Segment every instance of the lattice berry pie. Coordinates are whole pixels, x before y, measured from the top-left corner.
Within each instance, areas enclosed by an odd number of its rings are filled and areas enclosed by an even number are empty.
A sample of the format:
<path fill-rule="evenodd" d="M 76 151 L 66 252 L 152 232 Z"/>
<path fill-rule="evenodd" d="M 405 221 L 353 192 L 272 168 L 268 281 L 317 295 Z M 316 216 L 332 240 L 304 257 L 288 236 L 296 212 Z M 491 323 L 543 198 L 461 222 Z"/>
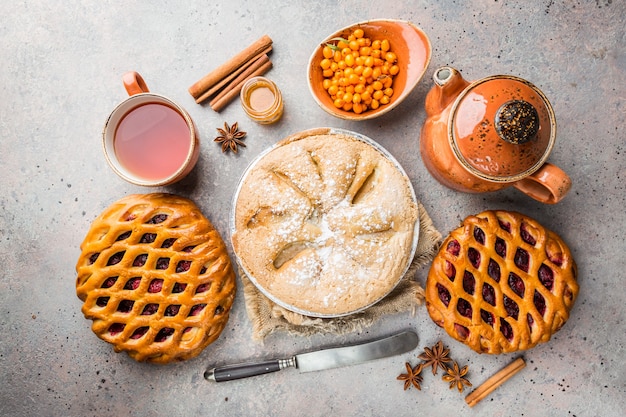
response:
<path fill-rule="evenodd" d="M 113 345 L 116 351 L 125 351 L 136 360 L 163 363 L 195 357 L 219 336 L 227 321 L 236 290 L 235 275 L 224 244 L 219 234 L 194 203 L 187 199 L 171 194 L 130 195 L 111 205 L 95 220 L 81 246 L 82 252 L 76 266 L 78 274 L 76 284 L 78 298 L 84 301 L 82 311 L 86 318 L 93 320 L 92 329 L 97 336 Z"/>
<path fill-rule="evenodd" d="M 450 336 L 466 344 L 477 352 L 496 354 L 527 349 L 547 340 L 566 323 L 579 289 L 576 279 L 577 269 L 569 249 L 559 236 L 545 228 L 536 221 L 519 213 L 502 211 L 486 211 L 475 216 L 468 216 L 459 228 L 451 232 L 442 245 L 432 264 L 427 280 L 426 289 L 427 309 L 433 321 L 444 328 Z"/>

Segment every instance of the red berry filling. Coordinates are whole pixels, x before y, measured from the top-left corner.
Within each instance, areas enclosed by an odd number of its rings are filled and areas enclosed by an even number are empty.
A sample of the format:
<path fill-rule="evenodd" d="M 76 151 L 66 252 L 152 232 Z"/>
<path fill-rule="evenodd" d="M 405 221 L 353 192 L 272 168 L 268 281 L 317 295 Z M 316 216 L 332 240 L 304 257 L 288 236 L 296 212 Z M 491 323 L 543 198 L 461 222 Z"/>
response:
<path fill-rule="evenodd" d="M 134 267 L 141 267 L 145 264 L 147 260 L 148 254 L 142 254 L 140 255 L 139 255 L 134 259 L 133 264 Z"/>
<path fill-rule="evenodd" d="M 126 221 L 131 221 L 135 219 L 136 219 L 136 215 L 132 213 L 131 213 L 126 217 Z"/>
<path fill-rule="evenodd" d="M 125 251 L 121 251 L 114 254 L 108 259 L 107 266 L 109 266 L 117 264 L 122 260 L 125 253 Z"/>
<path fill-rule="evenodd" d="M 525 286 L 523 280 L 518 276 L 512 272 L 509 274 L 508 281 L 509 286 L 520 298 L 524 298 Z"/>
<path fill-rule="evenodd" d="M 141 238 L 139 243 L 152 243 L 156 240 L 157 234 L 153 233 L 145 233 Z"/>
<path fill-rule="evenodd" d="M 463 282 L 463 287 L 466 293 L 473 295 L 475 290 L 475 279 L 474 275 L 470 272 L 468 271 L 464 271 Z"/>
<path fill-rule="evenodd" d="M 168 258 L 159 258 L 157 261 L 156 265 L 156 269 L 159 270 L 164 270 L 168 268 L 169 266 L 170 259 Z"/>
<path fill-rule="evenodd" d="M 179 273 L 185 272 L 189 270 L 191 266 L 192 262 L 193 261 L 183 260 L 178 263 L 176 267 L 176 272 Z"/>
<path fill-rule="evenodd" d="M 196 290 L 196 294 L 205 292 L 209 290 L 211 286 L 211 283 L 206 283 L 198 286 Z"/>
<path fill-rule="evenodd" d="M 120 333 L 124 330 L 125 326 L 125 324 L 119 323 L 114 323 L 109 327 L 108 331 L 111 335 L 115 335 Z"/>
<path fill-rule="evenodd" d="M 499 238 L 496 238 L 495 248 L 495 252 L 504 259 L 506 256 L 506 250 L 507 252 L 506 242 L 502 239 L 498 237 Z"/>
<path fill-rule="evenodd" d="M 174 333 L 174 329 L 173 328 L 169 328 L 165 327 L 167 328 L 163 328 L 160 330 L 155 338 L 155 342 L 159 343 L 164 341 Z"/>
<path fill-rule="evenodd" d="M 193 246 L 188 246 L 183 249 L 183 252 L 190 253 L 192 252 L 195 247 L 195 245 Z"/>
<path fill-rule="evenodd" d="M 466 327 L 456 323 L 454 324 L 454 328 L 457 334 L 460 339 L 466 339 L 469 335 L 469 331 Z"/>
<path fill-rule="evenodd" d="M 158 214 L 151 218 L 147 223 L 148 224 L 158 224 L 163 222 L 169 217 L 165 214 Z"/>
<path fill-rule="evenodd" d="M 500 322 L 501 323 L 500 328 L 501 333 L 503 334 L 506 339 L 510 341 L 513 339 L 514 335 L 513 330 L 510 324 L 503 319 L 501 319 Z"/>
<path fill-rule="evenodd" d="M 519 307 L 515 301 L 514 301 L 505 295 L 504 294 L 503 300 L 504 298 L 504 306 L 506 311 L 509 316 L 514 318 L 516 320 L 518 319 L 519 313 Z"/>
<path fill-rule="evenodd" d="M 468 250 L 468 258 L 470 262 L 474 268 L 478 268 L 480 266 L 481 256 L 479 252 L 474 248 L 470 247 Z"/>
<path fill-rule="evenodd" d="M 503 220 L 498 219 L 498 221 L 500 228 L 510 233 L 511 231 L 511 224 L 508 222 L 506 222 Z"/>
<path fill-rule="evenodd" d="M 450 281 L 454 282 L 455 277 L 456 273 L 456 269 L 454 265 L 450 262 L 446 260 L 445 262 L 444 271 L 445 275 L 450 279 Z"/>
<path fill-rule="evenodd" d="M 159 305 L 157 304 L 147 304 L 144 308 L 141 314 L 142 315 L 150 315 L 154 314 L 158 311 Z"/>
<path fill-rule="evenodd" d="M 225 309 L 220 305 L 218 305 L 215 310 L 214 313 L 215 315 L 219 315 L 223 313 L 224 313 Z"/>
<path fill-rule="evenodd" d="M 180 309 L 180 305 L 169 305 L 166 309 L 164 313 L 164 316 L 176 316 L 178 313 Z"/>
<path fill-rule="evenodd" d="M 481 317 L 483 321 L 493 327 L 495 320 L 495 318 L 493 314 L 483 309 L 481 309 L 480 312 Z"/>
<path fill-rule="evenodd" d="M 130 338 L 133 339 L 138 339 L 145 335 L 149 329 L 149 327 L 145 326 L 143 327 L 137 328 L 133 333 Z"/>
<path fill-rule="evenodd" d="M 526 250 L 521 248 L 517 248 L 514 258 L 514 262 L 517 267 L 526 272 L 528 272 L 530 259 L 529 254 Z"/>
<path fill-rule="evenodd" d="M 207 269 L 207 267 L 205 266 L 203 266 L 200 271 L 200 274 L 202 274 L 206 273 Z"/>
<path fill-rule="evenodd" d="M 187 333 L 189 332 L 194 328 L 190 327 L 186 327 L 183 331 L 183 333 Z"/>
<path fill-rule="evenodd" d="M 451 254 L 455 256 L 458 256 L 460 252 L 461 247 L 458 241 L 456 240 L 451 240 L 448 244 L 446 250 Z"/>
<path fill-rule="evenodd" d="M 463 316 L 471 319 L 472 317 L 472 312 L 473 312 L 471 304 L 463 298 L 459 298 L 459 299 L 457 303 L 457 311 Z"/>
<path fill-rule="evenodd" d="M 127 239 L 131 234 L 131 231 L 128 231 L 121 234 L 117 237 L 116 241 L 119 241 Z"/>
<path fill-rule="evenodd" d="M 501 281 L 500 280 L 501 272 L 500 267 L 498 263 L 492 259 L 490 259 L 488 265 L 488 275 L 497 282 Z"/>
<path fill-rule="evenodd" d="M 190 309 L 189 316 L 195 316 L 201 313 L 201 312 L 206 306 L 206 304 L 197 304 L 199 305 L 195 305 Z"/>
<path fill-rule="evenodd" d="M 449 304 L 451 297 L 451 296 L 448 290 L 443 286 L 438 283 L 436 284 L 438 292 L 438 295 L 443 304 L 447 307 Z"/>
<path fill-rule="evenodd" d="M 127 281 L 124 287 L 125 290 L 135 290 L 139 287 L 141 282 L 141 278 L 139 277 L 133 277 Z"/>
<path fill-rule="evenodd" d="M 94 263 L 98 258 L 100 254 L 101 253 L 94 253 L 96 254 L 92 254 L 89 258 L 89 263 L 90 265 Z"/>
<path fill-rule="evenodd" d="M 113 286 L 116 282 L 118 278 L 117 276 L 113 277 L 110 277 L 108 278 L 102 283 L 101 288 L 109 288 Z"/>
<path fill-rule="evenodd" d="M 177 239 L 175 238 L 167 238 L 162 244 L 161 248 L 170 248 L 174 243 Z"/>
<path fill-rule="evenodd" d="M 495 300 L 495 291 L 493 287 L 489 284 L 484 282 L 482 290 L 482 296 L 485 301 L 493 306 L 495 306 L 496 301 Z"/>
<path fill-rule="evenodd" d="M 559 252 L 560 253 L 547 253 L 548 259 L 556 265 L 558 266 L 562 266 L 564 260 L 563 258 L 563 254 Z"/>
<path fill-rule="evenodd" d="M 134 301 L 130 300 L 122 300 L 118 305 L 117 311 L 120 312 L 124 313 L 128 313 L 133 310 L 132 309 L 134 304 Z"/>
<path fill-rule="evenodd" d="M 104 307 L 107 305 L 110 298 L 111 297 L 99 297 L 96 301 L 96 305 L 100 307 Z"/>
<path fill-rule="evenodd" d="M 545 312 L 546 308 L 545 298 L 537 291 L 535 290 L 534 296 L 533 298 L 533 302 L 538 312 L 543 316 Z"/>
<path fill-rule="evenodd" d="M 554 277 L 552 269 L 550 268 L 544 264 L 542 264 L 539 268 L 538 273 L 539 279 L 542 284 L 549 290 L 551 291 L 554 285 Z"/>
<path fill-rule="evenodd" d="M 177 283 L 174 284 L 172 291 L 172 293 L 180 293 L 184 291 L 187 285 L 188 284 L 182 283 L 182 284 L 177 282 Z"/>
<path fill-rule="evenodd" d="M 161 279 L 155 279 L 150 282 L 148 290 L 149 293 L 157 293 L 161 291 L 162 289 L 163 284 L 163 280 Z"/>
<path fill-rule="evenodd" d="M 529 313 L 527 313 L 527 320 L 529 327 L 529 328 L 531 331 L 532 332 L 534 321 L 534 320 L 531 314 Z"/>
<path fill-rule="evenodd" d="M 478 227 L 474 227 L 473 235 L 475 240 L 479 243 L 483 245 L 485 244 L 485 235 L 484 231 L 480 228 Z"/>
<path fill-rule="evenodd" d="M 536 242 L 536 240 L 534 236 L 530 233 L 530 227 L 526 223 L 522 223 L 520 228 L 520 232 L 522 240 L 527 243 L 533 246 L 535 246 Z"/>

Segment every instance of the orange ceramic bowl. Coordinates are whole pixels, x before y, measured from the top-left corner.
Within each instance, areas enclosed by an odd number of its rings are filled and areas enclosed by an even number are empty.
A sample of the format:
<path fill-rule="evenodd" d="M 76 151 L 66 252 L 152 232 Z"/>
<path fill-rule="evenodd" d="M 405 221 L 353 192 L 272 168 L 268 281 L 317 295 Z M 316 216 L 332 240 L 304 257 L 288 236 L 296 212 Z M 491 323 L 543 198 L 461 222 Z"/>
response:
<path fill-rule="evenodd" d="M 366 21 L 354 24 L 339 30 L 321 41 L 309 59 L 308 72 L 309 89 L 314 99 L 326 112 L 343 119 L 354 121 L 372 119 L 388 112 L 401 103 L 417 85 L 425 73 L 431 58 L 431 45 L 428 37 L 423 31 L 413 24 L 407 21 L 388 19 L 379 19 Z M 363 29 L 365 37 L 375 40 L 389 39 L 391 49 L 397 56 L 397 63 L 400 68 L 399 72 L 394 78 L 393 84 L 394 92 L 389 103 L 381 106 L 377 109 L 369 109 L 360 114 L 336 108 L 331 97 L 322 85 L 324 79 L 320 65 L 323 55 L 322 51 L 325 44 L 337 37 L 347 38 L 357 27 Z"/>

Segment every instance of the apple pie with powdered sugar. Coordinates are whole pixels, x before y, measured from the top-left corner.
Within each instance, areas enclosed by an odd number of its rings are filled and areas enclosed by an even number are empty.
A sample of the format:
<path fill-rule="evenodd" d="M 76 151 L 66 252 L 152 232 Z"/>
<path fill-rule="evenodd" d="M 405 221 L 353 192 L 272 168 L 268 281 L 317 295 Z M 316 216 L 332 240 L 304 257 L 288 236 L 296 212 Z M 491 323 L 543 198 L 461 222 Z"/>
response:
<path fill-rule="evenodd" d="M 232 243 L 240 263 L 257 287 L 272 300 L 290 310 L 317 317 L 346 315 L 363 309 L 384 298 L 399 282 L 411 262 L 415 243 L 418 208 L 410 181 L 397 165 L 372 145 L 347 134 L 319 130 L 306 132 L 285 139 L 259 158 L 244 175 L 235 201 Z"/>

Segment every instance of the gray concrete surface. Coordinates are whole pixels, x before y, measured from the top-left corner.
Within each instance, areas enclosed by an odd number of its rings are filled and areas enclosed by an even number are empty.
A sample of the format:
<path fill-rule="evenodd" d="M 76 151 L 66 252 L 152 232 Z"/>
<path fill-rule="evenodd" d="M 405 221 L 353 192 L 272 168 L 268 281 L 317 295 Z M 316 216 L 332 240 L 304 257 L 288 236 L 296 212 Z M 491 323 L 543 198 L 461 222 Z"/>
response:
<path fill-rule="evenodd" d="M 621 416 L 626 408 L 624 305 L 626 173 L 624 138 L 626 110 L 626 4 L 623 0 L 563 1 L 450 0 L 369 2 L 359 1 L 203 1 L 46 1 L 4 2 L 0 34 L 0 415 L 9 416 L 416 416 Z M 106 166 L 99 138 L 107 115 L 125 95 L 120 76 L 129 69 L 141 72 L 151 90 L 168 96 L 186 107 L 198 125 L 202 139 L 201 160 L 187 180 L 162 189 L 193 198 L 226 238 L 233 187 L 249 161 L 282 137 L 311 127 L 332 126 L 355 130 L 378 141 L 400 160 L 437 228 L 445 234 L 467 215 L 494 208 L 517 209 L 561 234 L 571 247 L 579 266 L 581 293 L 568 323 L 550 342 L 523 353 L 528 367 L 472 410 L 465 405 L 463 396 L 426 373 L 422 391 L 404 391 L 396 379 L 406 360 L 414 361 L 416 352 L 353 367 L 302 375 L 294 370 L 218 385 L 202 380 L 203 371 L 213 364 L 279 355 L 378 337 L 407 327 L 419 332 L 420 348 L 442 339 L 459 362 L 470 364 L 470 380 L 477 386 L 517 355 L 482 356 L 455 342 L 431 322 L 425 309 L 387 317 L 361 332 L 341 336 L 323 335 L 306 338 L 276 332 L 262 343 L 253 341 L 242 293 L 238 292 L 230 321 L 222 336 L 196 359 L 167 366 L 138 363 L 95 337 L 80 311 L 81 305 L 75 294 L 75 266 L 81 242 L 93 219 L 109 204 L 127 194 L 153 191 L 123 182 Z M 557 115 L 558 139 L 550 159 L 570 174 L 574 184 L 570 195 L 556 206 L 541 205 L 511 189 L 487 195 L 460 194 L 442 187 L 426 172 L 418 152 L 424 100 L 435 67 L 452 64 L 469 80 L 497 73 L 518 75 L 536 84 L 550 99 Z M 428 32 L 435 50 L 424 81 L 399 108 L 376 120 L 353 124 L 329 116 L 317 106 L 307 90 L 306 67 L 310 52 L 329 32 L 358 21 L 384 17 L 410 20 Z M 195 102 L 186 90 L 192 83 L 265 33 L 274 39 L 273 68 L 267 75 L 282 88 L 286 112 L 279 123 L 266 127 L 249 122 L 237 102 L 219 114 Z M 245 147 L 238 156 L 222 154 L 212 139 L 223 122 L 238 122 L 248 133 Z M 427 270 L 417 273 L 423 283 Z"/>

